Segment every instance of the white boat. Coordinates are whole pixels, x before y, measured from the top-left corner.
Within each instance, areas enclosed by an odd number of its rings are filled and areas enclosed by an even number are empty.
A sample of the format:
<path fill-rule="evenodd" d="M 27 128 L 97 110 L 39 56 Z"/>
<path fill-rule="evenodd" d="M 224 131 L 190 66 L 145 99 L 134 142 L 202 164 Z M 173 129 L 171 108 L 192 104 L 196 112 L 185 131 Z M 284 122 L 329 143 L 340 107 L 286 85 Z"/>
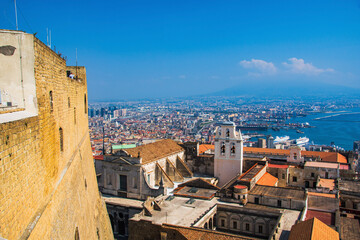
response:
<path fill-rule="evenodd" d="M 246 141 L 252 138 L 250 137 L 252 136 L 246 135 L 244 135 L 242 136 L 244 141 Z"/>
<path fill-rule="evenodd" d="M 290 137 L 288 136 L 284 136 L 282 137 L 276 136 L 275 140 L 274 138 L 274 143 L 283 143 L 290 139 Z"/>
<path fill-rule="evenodd" d="M 304 145 L 309 142 L 309 138 L 305 137 L 301 137 L 295 140 L 295 141 L 297 145 Z"/>

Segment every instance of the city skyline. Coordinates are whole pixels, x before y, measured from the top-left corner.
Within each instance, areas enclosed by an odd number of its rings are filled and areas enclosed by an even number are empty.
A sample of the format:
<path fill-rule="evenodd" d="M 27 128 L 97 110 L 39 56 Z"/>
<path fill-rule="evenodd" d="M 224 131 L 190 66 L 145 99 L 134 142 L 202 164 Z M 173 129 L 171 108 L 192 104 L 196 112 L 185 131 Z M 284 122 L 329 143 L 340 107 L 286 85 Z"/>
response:
<path fill-rule="evenodd" d="M 87 68 L 89 94 L 89 101 L 99 100 L 165 97 L 182 97 L 214 93 L 231 88 L 248 88 L 251 93 L 259 85 L 270 91 L 281 86 L 280 91 L 284 89 L 304 87 L 305 91 L 312 87 L 349 87 L 355 89 L 360 87 L 359 71 L 360 57 L 355 53 L 360 51 L 360 6 L 358 1 L 302 1 L 301 4 L 284 1 L 267 2 L 259 1 L 248 3 L 229 1 L 225 4 L 215 0 L 204 4 L 187 1 L 181 3 L 161 1 L 151 2 L 141 1 L 100 3 L 93 1 L 60 2 L 55 0 L 45 5 L 42 1 L 17 1 L 19 29 L 36 35 L 43 42 L 47 42 L 46 28 L 52 31 L 52 49 L 60 49 L 62 55 L 67 57 L 68 65 L 76 65 L 76 48 L 78 57 L 78 64 Z M 1 4 L 3 11 L 1 15 L 2 28 L 15 29 L 15 22 L 13 1 L 7 1 Z"/>

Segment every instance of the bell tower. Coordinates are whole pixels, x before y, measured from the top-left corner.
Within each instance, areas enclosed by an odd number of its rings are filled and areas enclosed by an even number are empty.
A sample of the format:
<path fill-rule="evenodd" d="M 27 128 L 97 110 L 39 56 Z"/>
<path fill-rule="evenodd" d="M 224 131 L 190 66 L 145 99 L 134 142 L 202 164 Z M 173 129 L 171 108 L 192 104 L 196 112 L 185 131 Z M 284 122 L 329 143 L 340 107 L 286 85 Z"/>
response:
<path fill-rule="evenodd" d="M 219 186 L 221 187 L 224 185 L 239 173 L 242 173 L 243 165 L 243 139 L 241 133 L 241 131 L 237 132 L 235 124 L 232 122 L 223 122 L 215 131 L 215 158 L 214 174 L 219 180 Z"/>

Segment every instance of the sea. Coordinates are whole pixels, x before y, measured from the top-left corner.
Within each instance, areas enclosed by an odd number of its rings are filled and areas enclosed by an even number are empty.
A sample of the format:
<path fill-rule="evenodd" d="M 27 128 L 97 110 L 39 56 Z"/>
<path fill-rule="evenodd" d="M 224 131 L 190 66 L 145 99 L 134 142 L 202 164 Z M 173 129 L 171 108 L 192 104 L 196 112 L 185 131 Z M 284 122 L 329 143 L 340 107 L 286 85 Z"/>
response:
<path fill-rule="evenodd" d="M 291 123 L 308 123 L 314 128 L 300 128 L 305 133 L 297 133 L 295 129 L 282 129 L 279 131 L 274 131 L 270 129 L 266 131 L 258 131 L 259 134 L 271 135 L 275 138 L 277 136 L 288 136 L 292 139 L 296 139 L 302 137 L 306 137 L 310 139 L 308 143 L 320 145 L 331 145 L 332 141 L 336 147 L 337 146 L 346 150 L 353 150 L 353 142 L 360 139 L 360 108 L 353 108 L 349 109 L 338 109 L 335 111 L 320 113 L 315 113 L 308 115 L 305 117 L 298 117 L 290 119 L 286 122 Z"/>

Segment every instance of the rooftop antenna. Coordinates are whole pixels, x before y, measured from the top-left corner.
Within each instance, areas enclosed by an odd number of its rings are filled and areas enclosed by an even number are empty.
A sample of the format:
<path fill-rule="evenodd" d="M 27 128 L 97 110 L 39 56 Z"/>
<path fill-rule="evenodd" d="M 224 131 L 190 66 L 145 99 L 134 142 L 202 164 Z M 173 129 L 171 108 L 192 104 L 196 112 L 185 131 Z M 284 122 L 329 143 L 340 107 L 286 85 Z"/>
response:
<path fill-rule="evenodd" d="M 16 30 L 18 30 L 18 22 L 17 13 L 16 0 L 14 0 L 15 13 L 16 21 Z"/>

